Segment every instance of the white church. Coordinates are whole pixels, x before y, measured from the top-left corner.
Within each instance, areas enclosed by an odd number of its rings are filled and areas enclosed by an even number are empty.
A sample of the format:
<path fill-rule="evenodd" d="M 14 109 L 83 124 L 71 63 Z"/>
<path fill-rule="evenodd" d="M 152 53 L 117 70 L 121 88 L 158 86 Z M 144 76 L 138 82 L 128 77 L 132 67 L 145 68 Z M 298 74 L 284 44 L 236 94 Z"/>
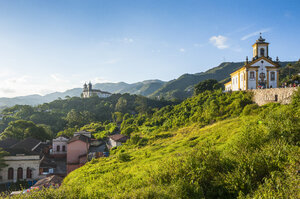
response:
<path fill-rule="evenodd" d="M 89 82 L 88 86 L 85 82 L 82 94 L 83 99 L 84 98 L 88 98 L 94 96 L 98 96 L 100 98 L 106 98 L 112 95 L 111 93 L 104 91 L 102 91 L 98 89 L 93 89 L 92 86 L 91 82 Z"/>
<path fill-rule="evenodd" d="M 279 81 L 279 62 L 277 56 L 276 61 L 272 61 L 272 59 L 269 55 L 269 43 L 265 42 L 265 38 L 264 40 L 261 35 L 252 46 L 253 48 L 253 56 L 252 61 L 248 62 L 248 56 L 246 59 L 245 65 L 231 74 L 231 81 L 225 84 L 225 91 L 230 91 L 247 90 L 263 88 L 277 88 Z"/>

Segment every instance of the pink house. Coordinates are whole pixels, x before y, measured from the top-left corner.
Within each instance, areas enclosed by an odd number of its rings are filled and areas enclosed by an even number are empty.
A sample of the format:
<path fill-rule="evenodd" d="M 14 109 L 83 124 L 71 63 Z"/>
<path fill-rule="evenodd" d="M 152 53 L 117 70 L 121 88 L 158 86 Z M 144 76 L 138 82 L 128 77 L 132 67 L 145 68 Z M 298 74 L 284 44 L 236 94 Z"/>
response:
<path fill-rule="evenodd" d="M 78 136 L 74 136 L 71 140 L 68 141 L 67 149 L 67 173 L 69 173 L 74 170 L 84 165 L 88 160 L 87 158 L 88 156 L 90 144 L 90 138 L 84 135 L 76 135 Z"/>

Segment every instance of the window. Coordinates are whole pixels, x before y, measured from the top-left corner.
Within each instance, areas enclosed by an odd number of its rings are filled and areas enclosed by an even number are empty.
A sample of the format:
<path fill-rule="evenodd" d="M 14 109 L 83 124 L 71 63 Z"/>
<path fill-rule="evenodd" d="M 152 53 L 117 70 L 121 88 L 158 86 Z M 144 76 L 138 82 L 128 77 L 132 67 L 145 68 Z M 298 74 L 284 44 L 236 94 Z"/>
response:
<path fill-rule="evenodd" d="M 271 78 L 271 81 L 275 81 L 275 72 L 271 72 L 270 74 Z"/>
<path fill-rule="evenodd" d="M 65 145 L 62 146 L 62 151 L 67 151 L 64 149 L 66 149 Z"/>
<path fill-rule="evenodd" d="M 264 56 L 265 52 L 265 50 L 266 49 L 262 48 L 260 50 L 260 56 Z"/>
<path fill-rule="evenodd" d="M 18 181 L 19 179 L 23 179 L 23 170 L 20 166 L 17 171 L 17 177 Z"/>
<path fill-rule="evenodd" d="M 8 178 L 9 180 L 13 179 L 14 175 L 14 169 L 13 168 L 9 168 L 8 171 Z"/>
<path fill-rule="evenodd" d="M 60 146 L 58 144 L 57 148 L 57 152 L 61 151 L 60 150 Z"/>
<path fill-rule="evenodd" d="M 32 170 L 28 167 L 27 166 L 26 178 L 32 178 Z"/>
<path fill-rule="evenodd" d="M 250 79 L 255 79 L 255 75 L 254 71 L 251 71 L 250 74 Z"/>

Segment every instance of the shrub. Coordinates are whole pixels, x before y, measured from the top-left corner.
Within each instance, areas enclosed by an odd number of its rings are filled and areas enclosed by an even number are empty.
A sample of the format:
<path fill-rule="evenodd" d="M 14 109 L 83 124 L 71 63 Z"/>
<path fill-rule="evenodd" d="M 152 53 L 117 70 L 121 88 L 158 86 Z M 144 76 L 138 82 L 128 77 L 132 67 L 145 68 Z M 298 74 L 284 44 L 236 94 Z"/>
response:
<path fill-rule="evenodd" d="M 127 162 L 131 160 L 131 156 L 127 153 L 120 153 L 118 156 L 118 160 L 122 162 Z"/>

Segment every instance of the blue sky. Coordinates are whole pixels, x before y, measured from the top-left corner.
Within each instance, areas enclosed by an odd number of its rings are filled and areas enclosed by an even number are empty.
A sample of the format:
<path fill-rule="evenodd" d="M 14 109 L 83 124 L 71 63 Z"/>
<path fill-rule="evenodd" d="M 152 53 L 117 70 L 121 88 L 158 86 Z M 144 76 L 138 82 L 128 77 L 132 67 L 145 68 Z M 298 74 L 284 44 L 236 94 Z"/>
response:
<path fill-rule="evenodd" d="M 299 0 L 267 0 L 263 1 L 255 0 L 224 0 L 216 1 L 186 0 L 179 1 L 171 0 L 80 0 L 0 0 L 0 77 L 3 81 L 0 85 L 0 97 L 9 97 L 32 94 L 45 94 L 55 91 L 62 91 L 76 87 L 81 87 L 85 81 L 100 82 L 117 82 L 122 81 L 130 83 L 151 79 L 172 80 L 185 73 L 195 73 L 205 71 L 225 61 L 244 61 L 246 56 L 252 57 L 252 45 L 258 37 L 260 31 L 270 44 L 270 56 L 274 58 L 278 55 L 280 60 L 298 60 L 300 56 L 300 23 Z"/>

